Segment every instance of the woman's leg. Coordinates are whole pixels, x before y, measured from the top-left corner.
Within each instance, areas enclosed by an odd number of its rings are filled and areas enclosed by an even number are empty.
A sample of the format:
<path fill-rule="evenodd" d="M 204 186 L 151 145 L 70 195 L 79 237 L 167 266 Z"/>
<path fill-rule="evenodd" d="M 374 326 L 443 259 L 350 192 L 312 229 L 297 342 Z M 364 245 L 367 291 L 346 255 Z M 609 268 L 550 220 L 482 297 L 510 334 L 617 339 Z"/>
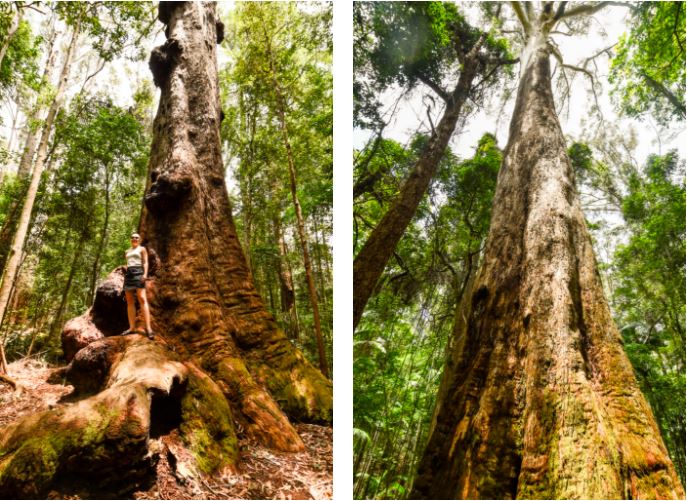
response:
<path fill-rule="evenodd" d="M 147 301 L 146 292 L 145 288 L 140 288 L 136 290 L 139 303 L 143 311 L 144 318 L 146 329 L 146 333 L 151 333 L 152 331 L 150 317 L 149 306 Z"/>
<path fill-rule="evenodd" d="M 132 331 L 135 329 L 136 316 L 136 312 L 134 294 L 133 290 L 126 290 L 125 294 L 127 305 L 127 312 L 129 324 L 129 330 Z"/>

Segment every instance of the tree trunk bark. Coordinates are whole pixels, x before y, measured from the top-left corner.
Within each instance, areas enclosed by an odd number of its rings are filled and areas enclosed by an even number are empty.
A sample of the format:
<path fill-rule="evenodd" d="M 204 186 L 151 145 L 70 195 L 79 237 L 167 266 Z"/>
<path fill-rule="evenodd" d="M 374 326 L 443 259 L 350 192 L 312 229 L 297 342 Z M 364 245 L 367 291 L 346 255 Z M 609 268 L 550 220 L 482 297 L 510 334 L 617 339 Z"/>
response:
<path fill-rule="evenodd" d="M 465 314 L 456 316 L 458 336 L 451 362 L 446 369 L 447 388 L 439 399 L 436 423 L 420 465 L 413 498 L 461 499 L 683 499 L 683 489 L 668 456 L 652 413 L 638 386 L 602 290 L 591 243 L 573 182 L 573 171 L 566 153 L 566 144 L 554 108 L 546 37 L 533 30 L 521 61 L 524 66 L 493 205 L 493 214 L 482 266 L 463 304 Z"/>
<path fill-rule="evenodd" d="M 62 104 L 62 100 L 69 75 L 73 54 L 80 31 L 80 20 L 73 30 L 71 41 L 65 57 L 57 90 L 49 111 L 46 120 L 37 154 L 36 164 L 33 171 L 30 184 L 26 196 L 4 272 L 0 289 L 0 326 L 4 319 L 13 285 L 18 273 L 22 250 L 29 226 L 32 211 L 47 154 L 48 145 L 53 123 Z M 3 362 L 1 368 L 6 371 L 4 348 L 0 342 L 0 358 Z"/>
<path fill-rule="evenodd" d="M 169 39 L 164 50 L 175 62 L 161 82 L 162 91 L 154 138 L 140 232 L 146 245 L 155 250 L 161 263 L 151 284 L 153 295 L 151 310 L 157 330 L 180 344 L 188 344 L 205 368 L 226 385 L 227 396 L 249 417 L 250 428 L 268 443 L 284 449 L 301 449 L 302 443 L 276 402 L 293 418 L 326 421 L 331 418 L 331 384 L 314 370 L 290 343 L 266 309 L 256 290 L 237 236 L 230 210 L 220 150 L 219 126 L 220 114 L 215 46 L 210 52 L 206 47 L 214 36 L 215 6 L 186 2 L 172 8 L 168 25 Z M 212 29 L 193 29 L 204 18 L 212 19 Z M 275 399 L 259 383 L 265 383 Z"/>
<path fill-rule="evenodd" d="M 389 259 L 415 213 L 422 198 L 426 192 L 453 133 L 477 71 L 477 60 L 466 59 L 458 82 L 446 105 L 444 113 L 436 129 L 402 187 L 400 191 L 355 258 L 353 268 L 353 329 L 355 330 L 362 316 L 365 307 Z"/>
<path fill-rule="evenodd" d="M 303 451 L 303 442 L 288 419 L 310 422 L 332 422 L 332 384 L 310 364 L 278 328 L 256 291 L 232 219 L 225 182 L 219 134 L 220 114 L 216 53 L 218 19 L 214 2 L 161 2 L 158 16 L 166 25 L 167 42 L 153 51 L 150 62 L 155 82 L 161 89 L 139 232 L 149 253 L 150 264 L 147 290 L 156 341 L 139 336 L 110 337 L 127 318 L 122 298 L 123 268 L 116 269 L 100 287 L 90 312 L 65 324 L 63 345 L 71 333 L 90 335 L 69 365 L 70 380 L 84 395 L 98 393 L 71 405 L 26 418 L 0 433 L 0 494 L 42 495 L 77 469 L 81 481 L 97 485 L 100 470 L 116 466 L 121 482 L 150 469 L 146 459 L 157 454 L 147 446 L 162 425 L 176 427 L 201 470 L 208 473 L 234 467 L 238 457 L 234 428 L 235 421 L 251 438 L 279 450 Z M 175 419 L 155 418 L 155 395 L 177 408 Z"/>

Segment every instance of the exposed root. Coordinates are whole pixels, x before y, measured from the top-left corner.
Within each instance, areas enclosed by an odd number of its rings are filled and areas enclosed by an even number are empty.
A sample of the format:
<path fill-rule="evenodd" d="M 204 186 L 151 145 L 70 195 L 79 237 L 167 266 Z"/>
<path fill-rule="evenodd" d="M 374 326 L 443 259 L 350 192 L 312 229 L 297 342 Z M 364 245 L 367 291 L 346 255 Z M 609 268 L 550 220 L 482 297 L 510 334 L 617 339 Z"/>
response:
<path fill-rule="evenodd" d="M 209 378 L 192 365 L 179 362 L 172 353 L 140 336 L 130 336 L 126 338 L 110 338 L 98 342 L 104 347 L 114 346 L 111 366 L 105 376 L 105 389 L 91 397 L 72 404 L 30 415 L 0 431 L 0 497 L 41 497 L 63 482 L 88 484 L 89 488 L 109 495 L 120 496 L 143 484 L 151 472 L 157 457 L 149 448 L 151 432 L 168 431 L 164 422 L 170 416 L 154 412 L 153 402 L 165 409 L 178 406 L 181 438 L 195 457 L 201 470 L 213 471 L 234 464 L 238 455 L 230 410 L 220 391 Z"/>
<path fill-rule="evenodd" d="M 245 417 L 245 426 L 249 434 L 262 443 L 278 450 L 290 452 L 298 452 L 303 450 L 304 446 L 300 437 L 284 413 L 270 395 L 261 387 L 256 384 L 240 359 L 224 358 L 215 372 L 216 379 L 224 384 L 223 389 L 226 395 L 239 411 L 236 415 Z"/>
<path fill-rule="evenodd" d="M 163 438 L 167 453 L 161 455 L 156 467 L 156 482 L 149 489 L 135 492 L 133 496 L 138 499 L 332 499 L 332 427 L 300 424 L 295 427 L 305 443 L 305 450 L 300 453 L 276 452 L 263 446 L 248 438 L 239 440 L 240 456 L 239 460 L 240 468 L 236 473 L 207 476 L 189 466 L 188 457 L 180 446 L 178 438 L 173 434 Z"/>
<path fill-rule="evenodd" d="M 7 384 L 12 387 L 15 391 L 18 389 L 18 385 L 16 381 L 7 375 L 2 373 L 0 373 L 0 382 L 6 383 Z"/>
<path fill-rule="evenodd" d="M 246 435 L 237 442 L 239 468 L 225 468 L 207 475 L 203 472 L 194 454 L 184 441 L 182 431 L 178 428 L 165 433 L 166 421 L 156 423 L 156 400 L 167 396 L 163 393 L 153 393 L 151 405 L 151 437 L 148 442 L 149 476 L 139 479 L 137 484 L 132 481 L 125 482 L 129 491 L 119 496 L 146 499 L 327 499 L 332 497 L 332 427 L 302 424 L 294 426 L 305 446 L 305 451 L 298 453 L 278 452 L 267 448 Z M 0 389 L 0 426 L 28 415 L 44 411 L 54 406 L 73 387 L 45 383 L 51 375 L 66 373 L 63 368 L 52 369 L 36 361 L 24 360 L 10 364 L 10 369 L 26 386 L 26 392 L 19 399 L 6 387 Z M 46 492 L 47 499 L 88 499 L 104 493 L 89 486 L 57 482 Z M 158 408 L 164 418 L 175 412 L 173 401 Z M 176 386 L 188 395 L 192 391 L 188 384 Z M 173 388 L 169 398 L 181 398 Z M 156 430 L 164 433 L 156 438 Z M 190 372 L 198 369 L 188 366 Z"/>

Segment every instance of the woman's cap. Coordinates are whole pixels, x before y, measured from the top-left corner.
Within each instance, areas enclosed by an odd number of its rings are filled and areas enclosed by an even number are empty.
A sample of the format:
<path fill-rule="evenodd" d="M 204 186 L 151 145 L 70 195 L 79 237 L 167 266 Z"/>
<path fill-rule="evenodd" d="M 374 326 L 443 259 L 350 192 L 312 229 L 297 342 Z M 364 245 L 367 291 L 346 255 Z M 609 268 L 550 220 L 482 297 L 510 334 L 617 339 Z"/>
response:
<path fill-rule="evenodd" d="M 131 239 L 140 239 L 140 235 L 137 233 L 132 233 L 131 235 Z"/>

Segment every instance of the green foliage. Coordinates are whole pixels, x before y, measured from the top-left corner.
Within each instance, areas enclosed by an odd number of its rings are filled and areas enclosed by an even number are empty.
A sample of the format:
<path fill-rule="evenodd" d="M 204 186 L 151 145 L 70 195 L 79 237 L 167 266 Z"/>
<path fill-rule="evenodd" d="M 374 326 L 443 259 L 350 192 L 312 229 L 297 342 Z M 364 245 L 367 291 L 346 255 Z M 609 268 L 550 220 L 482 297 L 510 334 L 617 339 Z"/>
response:
<path fill-rule="evenodd" d="M 615 281 L 614 304 L 619 325 L 623 326 L 622 332 L 626 350 L 632 362 L 642 388 L 651 405 L 672 458 L 683 482 L 685 481 L 685 290 L 685 190 L 683 166 L 679 165 L 677 153 L 673 151 L 663 156 L 652 156 L 648 159 L 645 169 L 631 178 L 628 195 L 623 199 L 622 210 L 630 232 L 629 242 L 617 248 L 613 263 L 613 277 Z"/>
<path fill-rule="evenodd" d="M 327 351 L 331 351 L 332 317 L 332 255 L 331 251 L 333 176 L 333 142 L 331 6 L 326 4 L 305 6 L 294 3 L 266 2 L 262 3 L 244 2 L 238 4 L 226 26 L 230 29 L 224 44 L 230 51 L 231 63 L 221 71 L 220 81 L 225 119 L 222 124 L 222 137 L 231 158 L 229 172 L 236 189 L 232 195 L 235 220 L 258 290 L 278 322 L 312 361 L 317 360 L 317 349 L 314 339 L 314 324 L 299 241 L 296 237 L 296 217 L 291 199 L 288 159 L 280 124 L 280 114 L 282 106 L 296 171 L 297 193 L 305 219 L 308 244 L 317 288 L 322 325 Z M 291 271 L 295 285 L 296 311 L 283 311 L 279 269 Z M 286 254 L 280 253 L 277 232 L 285 238 Z"/>
<path fill-rule="evenodd" d="M 402 86 L 409 85 L 413 87 L 422 76 L 438 76 L 437 80 L 441 81 L 448 73 L 452 65 L 458 61 L 457 48 L 461 50 L 474 44 L 479 37 L 480 31 L 469 26 L 454 4 L 439 2 L 403 2 L 399 3 L 357 3 L 358 16 L 370 16 L 371 32 L 375 35 L 356 47 L 368 51 L 364 56 L 374 74 L 376 82 L 383 87 L 396 83 Z M 454 38 L 457 33 L 461 38 L 454 42 Z"/>
<path fill-rule="evenodd" d="M 475 271 L 482 245 L 489 227 L 492 200 L 502 156 L 492 135 L 486 133 L 480 140 L 471 159 L 461 160 L 449 151 L 441 161 L 439 172 L 391 260 L 355 334 L 354 345 L 354 396 L 355 498 L 405 498 L 411 485 L 417 462 L 424 447 L 431 420 L 435 396 L 443 368 L 445 346 L 452 329 L 454 313 L 468 274 Z M 369 160 L 364 176 L 379 169 L 384 172 L 372 188 L 356 199 L 354 205 L 355 241 L 363 241 L 365 233 L 377 224 L 426 141 L 426 136 L 417 136 L 406 149 L 394 141 L 384 139 Z"/>
<path fill-rule="evenodd" d="M 128 234 L 137 226 L 149 148 L 149 138 L 143 125 L 130 111 L 116 106 L 105 96 L 77 96 L 69 108 L 59 115 L 52 146 L 55 169 L 44 173 L 33 218 L 32 232 L 26 247 L 31 279 L 24 287 L 11 325 L 6 326 L 12 330 L 26 328 L 38 337 L 38 347 L 48 349 L 51 357 L 59 353 L 59 334 L 64 320 L 80 314 L 90 306 L 97 283 L 111 270 L 122 263 L 122 253 L 128 243 Z M 8 347 L 8 356 L 16 356 L 26 351 L 32 337 L 17 335 Z M 11 183 L 4 183 L 3 190 L 16 190 Z M 6 213 L 6 204 L 0 201 L 0 211 Z"/>
<path fill-rule="evenodd" d="M 147 54 L 140 45 L 142 40 L 150 34 L 155 25 L 157 9 L 152 2 L 117 1 L 88 2 L 57 2 L 55 9 L 61 19 L 71 26 L 80 26 L 81 31 L 88 33 L 93 48 L 104 61 L 111 61 L 114 57 L 124 54 L 125 49 L 133 48 L 130 58 L 142 60 Z"/>
<path fill-rule="evenodd" d="M 621 109 L 629 115 L 637 117 L 649 112 L 660 122 L 665 124 L 672 120 L 685 118 L 685 5 L 685 1 L 668 1 L 664 2 L 638 2 L 632 9 L 632 29 L 622 37 L 617 47 L 617 51 L 612 63 L 609 79 L 614 86 L 614 93 L 618 98 Z"/>
<path fill-rule="evenodd" d="M 482 30 L 470 25 L 455 4 L 447 2 L 354 2 L 354 124 L 361 127 L 374 128 L 383 122 L 377 97 L 383 91 L 393 85 L 405 88 L 413 88 L 420 82 L 430 81 L 441 86 L 445 80 L 457 81 L 463 55 L 469 52 L 481 37 Z M 489 32 L 481 50 L 485 60 L 509 59 L 509 43 Z M 481 64 L 480 71 L 493 77 L 499 73 L 491 71 L 493 64 Z"/>
<path fill-rule="evenodd" d="M 7 52 L 0 65 L 0 97 L 6 95 L 8 90 L 12 89 L 21 84 L 36 88 L 38 81 L 37 72 L 40 38 L 34 36 L 28 22 L 23 20 L 10 40 Z M 0 13 L 0 45 L 2 45 L 12 21 L 12 16 L 17 16 L 11 8 L 8 13 Z"/>
<path fill-rule="evenodd" d="M 574 143 L 567 149 L 568 156 L 570 159 L 577 179 L 585 177 L 587 172 L 591 169 L 592 165 L 593 154 L 591 149 L 587 144 L 581 143 Z"/>

